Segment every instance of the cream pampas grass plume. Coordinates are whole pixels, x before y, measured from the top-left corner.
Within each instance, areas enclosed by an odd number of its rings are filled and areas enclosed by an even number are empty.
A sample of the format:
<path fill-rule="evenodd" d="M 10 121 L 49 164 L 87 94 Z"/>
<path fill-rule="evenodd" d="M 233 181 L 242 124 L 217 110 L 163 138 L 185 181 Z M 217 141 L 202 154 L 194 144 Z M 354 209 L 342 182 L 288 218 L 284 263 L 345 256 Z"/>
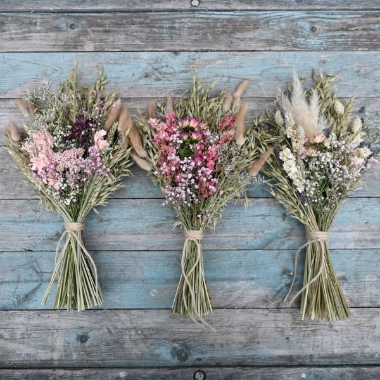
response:
<path fill-rule="evenodd" d="M 294 74 L 292 92 L 290 100 L 284 96 L 282 96 L 280 104 L 284 110 L 292 115 L 296 125 L 303 128 L 308 139 L 312 139 L 316 135 L 320 133 L 327 127 L 323 118 L 319 116 L 320 111 L 319 102 L 319 97 L 317 92 L 313 90 L 308 102 L 305 94 L 298 76 L 295 72 Z"/>

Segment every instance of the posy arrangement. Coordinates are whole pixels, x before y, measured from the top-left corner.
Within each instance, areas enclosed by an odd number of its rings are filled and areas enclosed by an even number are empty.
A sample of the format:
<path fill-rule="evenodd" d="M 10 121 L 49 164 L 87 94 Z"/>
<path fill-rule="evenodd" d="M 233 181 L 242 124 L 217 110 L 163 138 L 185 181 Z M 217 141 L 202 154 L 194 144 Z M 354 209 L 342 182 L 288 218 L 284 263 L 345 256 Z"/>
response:
<path fill-rule="evenodd" d="M 258 159 L 255 138 L 246 138 L 244 120 L 248 109 L 246 105 L 240 106 L 240 97 L 247 86 L 247 82 L 242 83 L 233 95 L 222 92 L 219 96 L 213 97 L 209 94 L 215 83 L 207 87 L 202 79 L 197 79 L 195 71 L 192 85 L 187 95 L 174 106 L 170 97 L 165 104 L 158 102 L 156 110 L 151 104 L 148 108 L 149 121 L 140 116 L 137 121 L 137 126 L 142 138 L 142 147 L 131 145 L 142 154 L 133 156 L 136 162 L 149 171 L 153 179 L 160 187 L 165 199 L 163 206 L 167 205 L 175 211 L 179 219 L 174 225 L 184 228 L 185 238 L 181 263 L 182 273 L 173 304 L 174 313 L 185 314 L 201 325 L 208 325 L 202 318 L 213 311 L 204 275 L 202 242 L 204 231 L 214 227 L 222 217 L 227 202 L 242 195 L 245 187 L 258 172 L 257 164 L 251 165 Z"/>
<path fill-rule="evenodd" d="M 117 121 L 121 108 L 121 100 L 115 102 L 115 94 L 107 95 L 102 99 L 106 79 L 102 72 L 92 86 L 79 86 L 76 65 L 67 81 L 59 87 L 56 96 L 49 85 L 44 86 L 39 92 L 28 93 L 16 102 L 24 116 L 32 115 L 31 122 L 24 125 L 26 132 L 22 135 L 14 124 L 7 129 L 8 149 L 18 167 L 28 177 L 28 182 L 38 190 L 41 202 L 45 204 L 49 210 L 55 212 L 64 219 L 65 230 L 57 246 L 55 269 L 43 300 L 45 303 L 57 275 L 58 283 L 53 307 L 82 310 L 102 304 L 103 296 L 98 282 L 96 265 L 84 245 L 82 232 L 87 214 L 97 206 L 106 204 L 107 197 L 121 186 L 121 179 L 129 173 L 129 150 L 123 149 L 123 142 L 127 135 L 128 125 Z M 63 247 L 59 254 L 60 243 L 66 237 Z"/>
<path fill-rule="evenodd" d="M 294 282 L 298 255 L 302 248 L 306 248 L 306 257 L 304 277 L 304 286 L 294 296 L 291 303 L 302 293 L 301 308 L 302 318 L 319 319 L 326 318 L 331 321 L 348 318 L 350 311 L 333 268 L 328 249 L 329 228 L 347 196 L 355 190 L 362 176 L 376 160 L 369 144 L 376 139 L 376 134 L 358 118 L 352 118 L 352 106 L 353 98 L 347 101 L 340 101 L 337 94 L 333 88 L 334 76 L 313 72 L 314 86 L 305 92 L 298 77 L 295 73 L 293 84 L 289 89 L 289 96 L 281 93 L 275 103 L 274 108 L 266 112 L 257 131 L 253 132 L 260 142 L 262 149 L 274 148 L 274 154 L 268 159 L 269 164 L 263 171 L 270 179 L 270 191 L 275 198 L 286 207 L 289 213 L 306 226 L 308 242 L 297 251 L 293 281 L 285 300 L 289 297 Z"/>

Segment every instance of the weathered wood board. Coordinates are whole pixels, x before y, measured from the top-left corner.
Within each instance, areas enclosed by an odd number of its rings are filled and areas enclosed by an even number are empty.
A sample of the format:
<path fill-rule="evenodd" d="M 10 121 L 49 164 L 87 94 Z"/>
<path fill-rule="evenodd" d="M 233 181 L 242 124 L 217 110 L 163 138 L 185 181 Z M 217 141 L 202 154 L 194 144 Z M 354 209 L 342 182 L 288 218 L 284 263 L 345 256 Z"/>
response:
<path fill-rule="evenodd" d="M 0 146 L 0 379 L 179 379 L 192 379 L 197 370 L 202 370 L 208 379 L 247 379 L 377 380 L 380 376 L 380 165 L 373 167 L 365 177 L 361 189 L 350 196 L 333 224 L 329 243 L 334 266 L 353 313 L 352 318 L 341 322 L 301 321 L 297 302 L 290 307 L 282 302 L 292 279 L 295 252 L 305 241 L 305 231 L 270 195 L 264 186 L 249 190 L 249 207 L 245 210 L 242 204 L 230 204 L 216 230 L 207 232 L 204 240 L 206 277 L 215 312 L 206 320 L 217 329 L 216 333 L 202 329 L 189 320 L 172 314 L 170 308 L 179 277 L 183 232 L 171 229 L 176 215 L 162 204 L 162 195 L 142 170 L 133 167 L 123 189 L 115 193 L 98 215 L 91 213 L 86 221 L 85 236 L 86 244 L 98 266 L 100 282 L 107 300 L 100 308 L 80 313 L 49 311 L 52 296 L 44 307 L 40 303 L 53 270 L 56 245 L 63 230 L 62 220 L 38 205 L 37 192 L 23 183 L 24 178 L 14 167 L 0 136 Z M 283 0 L 147 1 L 2 0 L 0 6 L 0 135 L 12 121 L 20 126 L 27 121 L 18 112 L 13 100 L 24 92 L 50 82 L 55 86 L 66 78 L 76 59 L 84 78 L 92 81 L 102 66 L 109 81 L 108 91 L 117 91 L 134 115 L 150 100 L 182 96 L 190 85 L 193 68 L 198 67 L 200 76 L 208 80 L 219 79 L 216 89 L 232 89 L 242 80 L 251 80 L 246 96 L 250 111 L 246 126 L 270 104 L 296 71 L 310 82 L 311 68 L 336 73 L 338 94 L 345 99 L 355 94 L 354 113 L 379 125 L 380 119 L 380 69 L 379 28 L 380 1 Z M 301 257 L 294 290 L 301 288 L 304 261 Z"/>
<path fill-rule="evenodd" d="M 3 368 L 34 366 L 37 354 L 39 368 L 72 368 L 85 367 L 89 368 L 104 367 L 162 367 L 175 366 L 188 367 L 211 366 L 236 366 L 301 365 L 378 365 L 380 356 L 379 335 L 380 314 L 377 308 L 354 309 L 352 317 L 346 321 L 332 323 L 324 321 L 300 321 L 299 310 L 255 309 L 218 309 L 207 319 L 217 331 L 205 330 L 190 320 L 173 314 L 170 310 L 95 310 L 82 313 L 62 313 L 54 311 L 0 311 L 0 320 L 2 325 L 0 359 Z"/>
<path fill-rule="evenodd" d="M 184 237 L 180 230 L 171 228 L 175 220 L 175 214 L 171 209 L 162 206 L 162 199 L 114 199 L 108 201 L 108 207 L 99 208 L 100 214 L 91 213 L 86 219 L 85 235 L 87 249 L 94 250 L 182 250 Z M 220 250 L 241 249 L 255 250 L 260 249 L 296 249 L 305 242 L 305 231 L 298 221 L 288 216 L 282 206 L 273 199 L 258 198 L 248 200 L 248 206 L 245 210 L 242 203 L 232 203 L 228 205 L 223 219 L 219 223 L 216 229 L 206 232 L 203 245 L 205 250 L 212 249 Z M 55 251 L 56 245 L 63 230 L 63 223 L 60 217 L 47 212 L 34 200 L 30 201 L 22 200 L 17 202 L 18 207 L 14 208 L 14 202 L 10 200 L 0 200 L 1 218 L 0 231 L 1 237 L 0 250 L 15 251 Z M 380 248 L 380 198 L 350 198 L 342 207 L 330 230 L 329 247 L 335 249 Z"/>
<path fill-rule="evenodd" d="M 380 31 L 378 22 L 380 11 L 298 11 L 247 11 L 217 12 L 209 10 L 205 12 L 167 12 L 151 13 L 141 12 L 126 13 L 122 12 L 102 13 L 68 13 L 49 14 L 32 12 L 12 14 L 6 13 L 0 14 L 0 25 L 6 26 L 0 29 L 2 37 L 0 48 L 4 51 L 165 51 L 184 51 L 221 50 L 226 51 L 255 50 L 348 50 L 377 50 Z M 124 37 L 115 39 L 115 35 Z"/>
<path fill-rule="evenodd" d="M 71 72 L 74 61 L 78 61 L 79 68 L 86 80 L 90 81 L 95 79 L 99 69 L 103 67 L 109 81 L 108 91 L 117 91 L 120 97 L 152 98 L 170 96 L 182 96 L 191 84 L 193 68 L 198 67 L 199 75 L 207 80 L 218 79 L 216 90 L 234 88 L 243 80 L 249 80 L 251 84 L 246 91 L 246 97 L 275 97 L 278 93 L 278 89 L 284 89 L 287 82 L 291 81 L 294 70 L 309 80 L 307 83 L 311 84 L 311 73 L 313 68 L 335 73 L 339 77 L 338 85 L 340 97 L 349 97 L 355 95 L 360 98 L 378 98 L 380 94 L 380 51 L 333 52 L 295 52 L 291 51 L 281 52 L 220 52 L 118 52 L 36 53 L 3 53 L 0 57 L 2 72 L 0 79 L 0 98 L 16 98 L 29 89 L 38 88 L 44 83 L 50 82 L 54 87 L 64 80 Z"/>
<path fill-rule="evenodd" d="M 282 380 L 296 379 L 327 380 L 347 380 L 370 379 L 377 380 L 380 376 L 380 367 L 374 366 L 362 367 L 364 366 L 350 367 L 346 366 L 338 367 L 283 367 L 279 366 L 253 367 L 204 367 L 202 366 L 198 368 L 172 368 L 136 369 L 126 368 L 104 369 L 38 369 L 16 370 L 3 369 L 1 375 L 3 380 L 8 380 L 19 379 L 24 377 L 30 380 L 35 380 L 82 379 L 105 380 L 123 379 L 156 380 L 174 380 L 193 379 L 195 375 L 204 376 L 208 379 L 228 380 L 232 379 L 247 380 L 271 380 L 275 379 Z"/>
<path fill-rule="evenodd" d="M 293 278 L 293 269 L 295 250 L 238 250 L 205 250 L 205 275 L 214 308 L 273 308 L 284 309 L 290 307 L 282 301 Z M 104 251 L 92 252 L 94 260 L 99 269 L 99 281 L 106 299 L 101 308 L 108 309 L 141 309 L 170 308 L 179 279 L 181 251 Z M 0 252 L 0 266 L 2 270 L 0 293 L 0 310 L 48 309 L 52 306 L 53 295 L 49 298 L 45 307 L 40 304 L 47 287 L 54 267 L 54 252 Z M 379 307 L 380 277 L 378 266 L 373 265 L 378 256 L 378 249 L 365 250 L 335 249 L 331 251 L 332 260 L 344 293 L 347 297 L 350 307 Z M 298 263 L 297 278 L 293 291 L 302 287 L 303 259 Z M 297 308 L 299 305 L 297 301 L 292 307 Z"/>

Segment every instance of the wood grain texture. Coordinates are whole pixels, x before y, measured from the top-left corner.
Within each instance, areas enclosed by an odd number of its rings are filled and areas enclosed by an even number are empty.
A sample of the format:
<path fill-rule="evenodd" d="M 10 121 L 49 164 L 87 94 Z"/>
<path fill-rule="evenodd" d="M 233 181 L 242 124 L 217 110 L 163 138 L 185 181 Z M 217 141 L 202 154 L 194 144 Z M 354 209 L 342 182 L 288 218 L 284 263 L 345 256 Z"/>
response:
<path fill-rule="evenodd" d="M 178 366 L 183 367 L 206 366 L 250 366 L 287 365 L 378 365 L 380 354 L 379 338 L 380 309 L 365 309 L 354 309 L 352 317 L 345 321 L 332 323 L 325 321 L 301 321 L 298 310 L 243 310 L 217 310 L 206 319 L 218 331 L 212 332 L 195 325 L 193 321 L 172 314 L 170 310 L 125 310 L 89 311 L 80 313 L 47 311 L 0 311 L 0 360 L 3 368 L 27 368 L 38 363 L 39 368 L 118 367 L 159 367 Z"/>
<path fill-rule="evenodd" d="M 247 11 L 219 12 L 215 11 L 201 12 L 139 12 L 127 13 L 123 12 L 101 13 L 66 13 L 50 14 L 29 12 L 12 14 L 6 13 L 0 14 L 1 51 L 100 51 L 218 51 L 307 50 L 311 51 L 326 50 L 379 50 L 377 41 L 380 35 L 380 28 L 378 22 L 380 11 L 369 11 Z"/>
<path fill-rule="evenodd" d="M 289 305 L 282 302 L 288 290 L 293 277 L 293 271 L 295 250 L 233 250 L 225 251 L 207 250 L 204 255 L 205 275 L 214 309 L 229 308 L 250 308 L 257 309 L 268 308 L 287 309 Z M 152 309 L 171 308 L 181 271 L 180 265 L 181 251 L 111 251 L 91 252 L 97 266 L 100 284 L 105 296 L 105 301 L 101 309 Z M 1 277 L 0 282 L 0 310 L 50 309 L 55 292 L 55 286 L 45 307 L 40 304 L 48 285 L 54 266 L 54 252 L 0 252 Z M 350 307 L 380 307 L 380 275 L 378 262 L 378 249 L 372 250 L 331 250 L 331 257 L 342 288 Z M 294 293 L 302 287 L 304 253 L 298 263 L 297 277 L 294 287 Z M 298 301 L 291 307 L 298 308 Z"/>
<path fill-rule="evenodd" d="M 13 12 L 36 11 L 50 12 L 65 11 L 63 12 L 96 11 L 100 12 L 119 11 L 160 11 L 164 10 L 171 11 L 185 11 L 190 10 L 196 12 L 204 10 L 288 10 L 307 10 L 338 9 L 342 10 L 349 9 L 357 10 L 362 9 L 380 9 L 380 2 L 376 0 L 350 1 L 338 0 L 333 2 L 330 0 L 225 0 L 202 0 L 197 7 L 191 6 L 191 1 L 175 0 L 168 0 L 164 2 L 160 0 L 147 0 L 143 1 L 135 0 L 126 0 L 122 2 L 117 0 L 84 0 L 79 3 L 75 0 L 52 0 L 48 2 L 45 0 L 2 0 L 0 7 L 0 11 Z"/>
<path fill-rule="evenodd" d="M 109 81 L 108 91 L 117 91 L 121 97 L 152 99 L 169 95 L 182 97 L 191 84 L 193 67 L 198 67 L 200 76 L 207 80 L 218 79 L 216 90 L 234 88 L 243 80 L 249 80 L 251 83 L 245 96 L 259 98 L 276 97 L 279 88 L 285 89 L 285 84 L 292 80 L 293 70 L 309 79 L 313 68 L 322 69 L 327 73 L 336 73 L 339 78 L 337 85 L 341 97 L 350 97 L 355 94 L 360 98 L 380 98 L 380 53 L 376 51 L 367 52 L 349 51 L 347 52 L 184 52 L 135 52 L 123 53 L 119 52 L 109 53 L 3 53 L 0 57 L 0 66 L 2 73 L 0 80 L 0 98 L 15 98 L 28 88 L 39 87 L 42 83 L 53 82 L 53 89 L 70 74 L 74 61 L 78 61 L 80 73 L 89 81 L 94 80 L 99 69 L 103 67 Z"/>
<path fill-rule="evenodd" d="M 131 379 L 146 380 L 177 380 L 192 379 L 196 372 L 201 371 L 206 375 L 206 379 L 231 380 L 287 380 L 291 379 L 326 380 L 377 380 L 380 376 L 380 367 L 365 367 L 361 366 L 357 367 L 351 367 L 343 366 L 339 368 L 333 367 L 297 367 L 293 368 L 289 367 L 263 367 L 259 368 L 239 367 L 211 367 L 195 366 L 192 368 L 143 368 L 133 369 L 129 368 L 91 369 L 27 369 L 23 370 L 7 369 L 1 369 L 1 380 L 17 380 L 21 379 L 36 380 L 84 379 L 99 380 Z"/>
<path fill-rule="evenodd" d="M 380 275 L 379 265 L 380 231 L 380 164 L 367 174 L 363 188 L 345 203 L 332 228 L 331 255 L 339 279 L 354 314 L 346 322 L 302 321 L 296 304 L 289 308 L 281 302 L 291 282 L 295 250 L 305 242 L 304 228 L 267 194 L 264 186 L 249 192 L 249 208 L 245 211 L 241 204 L 230 204 L 216 230 L 207 232 L 204 241 L 206 278 L 216 312 L 206 319 L 218 332 L 204 331 L 189 320 L 172 314 L 169 310 L 179 277 L 183 233 L 171 228 L 176 215 L 162 204 L 162 196 L 142 170 L 133 167 L 134 176 L 126 179 L 126 187 L 114 195 L 106 208 L 99 208 L 100 215 L 88 215 L 85 232 L 86 244 L 97 265 L 106 300 L 101 309 L 79 313 L 55 312 L 41 308 L 40 302 L 52 272 L 56 245 L 63 230 L 62 221 L 38 205 L 34 190 L 22 184 L 23 178 L 0 146 L 0 329 L 0 379 L 152 379 L 192 379 L 195 371 L 202 368 L 208 379 L 259 379 L 363 380 L 380 378 Z M 247 94 L 251 117 L 260 113 L 292 77 L 293 69 L 309 79 L 313 67 L 338 74 L 337 88 L 342 97 L 358 96 L 354 112 L 379 124 L 380 94 L 379 1 L 309 0 L 201 0 L 199 7 L 192 7 L 190 0 L 146 1 L 2 0 L 0 6 L 0 136 L 9 122 L 21 123 L 25 121 L 16 111 L 13 98 L 48 81 L 55 86 L 67 77 L 76 59 L 87 81 L 93 79 L 102 66 L 110 82 L 109 91 L 117 91 L 129 104 L 132 115 L 150 99 L 182 96 L 191 83 L 192 69 L 197 66 L 201 77 L 219 80 L 216 89 L 233 88 L 244 79 L 251 81 Z M 301 287 L 303 263 L 301 259 L 294 292 Z"/>
<path fill-rule="evenodd" d="M 167 207 L 162 207 L 162 200 L 150 199 L 139 199 L 131 200 L 114 199 L 109 201 L 107 207 L 98 209 L 99 215 L 92 213 L 86 218 L 85 238 L 87 248 L 92 251 L 99 250 L 183 250 L 183 234 L 179 229 L 173 230 L 172 225 L 175 220 L 175 213 Z M 257 249 L 296 249 L 305 242 L 305 232 L 300 223 L 286 214 L 285 209 L 273 199 L 250 199 L 248 208 L 244 209 L 242 204 L 231 203 L 227 207 L 224 217 L 219 223 L 215 231 L 207 231 L 204 240 L 204 250 Z M 46 212 L 43 206 L 39 206 L 37 201 L 22 201 L 0 200 L 1 213 L 0 218 L 0 251 L 55 251 L 57 243 L 63 231 L 63 224 L 59 216 Z M 331 234 L 329 244 L 331 249 L 380 248 L 380 199 L 376 198 L 361 199 L 352 198 L 347 200 L 335 220 L 330 230 Z"/>

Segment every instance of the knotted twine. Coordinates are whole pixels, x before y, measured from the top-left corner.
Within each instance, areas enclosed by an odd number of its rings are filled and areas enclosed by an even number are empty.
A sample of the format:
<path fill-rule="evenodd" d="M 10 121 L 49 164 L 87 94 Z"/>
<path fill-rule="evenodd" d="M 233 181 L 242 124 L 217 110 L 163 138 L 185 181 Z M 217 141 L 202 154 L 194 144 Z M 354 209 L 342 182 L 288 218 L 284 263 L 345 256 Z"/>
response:
<path fill-rule="evenodd" d="M 215 329 L 206 322 L 196 308 L 195 301 L 195 295 L 189 281 L 189 278 L 192 272 L 194 271 L 201 259 L 202 254 L 201 241 L 203 238 L 203 230 L 185 230 L 185 240 L 183 248 L 181 264 L 182 275 L 185 283 L 188 287 L 191 295 L 191 305 L 193 310 L 195 310 L 195 318 L 189 311 L 189 307 L 187 303 L 185 292 L 186 288 L 184 284 L 182 291 L 182 296 L 185 308 L 188 313 L 189 313 L 190 317 L 194 322 L 203 327 L 208 326 L 211 330 L 216 331 Z M 186 249 L 187 244 L 192 241 L 197 245 L 197 257 L 195 262 L 191 269 L 190 269 L 186 275 L 185 257 Z M 198 320 L 201 322 L 203 323 L 199 323 Z"/>
<path fill-rule="evenodd" d="M 50 283 L 46 292 L 43 301 L 43 305 L 46 301 L 46 298 L 50 291 L 55 278 L 58 272 L 59 265 L 63 258 L 63 250 L 58 258 L 59 248 L 62 241 L 66 235 L 73 236 L 77 241 L 80 246 L 92 265 L 94 270 L 95 275 L 94 279 L 95 283 L 95 293 L 97 298 L 99 298 L 98 287 L 97 275 L 97 271 L 96 266 L 91 256 L 75 232 L 79 232 L 83 230 L 85 225 L 83 222 L 78 223 L 74 222 L 64 222 L 65 230 L 61 236 L 58 242 L 56 250 L 55 261 L 56 266 Z"/>
<path fill-rule="evenodd" d="M 325 251 L 325 247 L 324 242 L 328 240 L 329 236 L 329 232 L 323 231 L 307 231 L 306 234 L 308 241 L 298 249 L 295 258 L 294 270 L 293 279 L 289 290 L 285 298 L 284 297 L 284 302 L 286 302 L 292 290 L 294 282 L 295 282 L 297 266 L 298 256 L 302 249 L 303 249 L 315 242 L 319 242 L 322 249 L 321 253 L 322 255 L 318 272 L 310 281 L 301 288 L 292 299 L 289 304 L 290 306 L 294 302 L 297 297 L 309 286 L 317 280 L 320 276 L 322 274 L 324 261 L 326 252 Z"/>

